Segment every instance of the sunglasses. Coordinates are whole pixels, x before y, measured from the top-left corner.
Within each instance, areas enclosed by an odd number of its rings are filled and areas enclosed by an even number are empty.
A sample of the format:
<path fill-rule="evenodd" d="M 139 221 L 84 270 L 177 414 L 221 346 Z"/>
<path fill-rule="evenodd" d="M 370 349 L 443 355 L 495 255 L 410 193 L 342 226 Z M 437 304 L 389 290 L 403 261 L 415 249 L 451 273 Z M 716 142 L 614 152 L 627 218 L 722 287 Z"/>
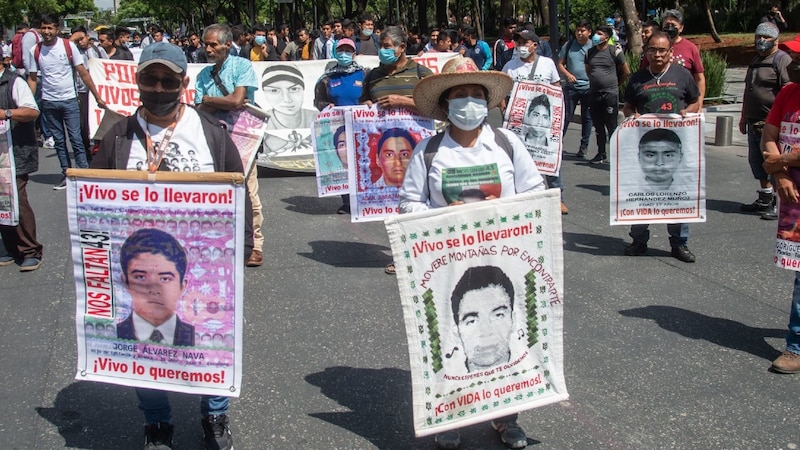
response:
<path fill-rule="evenodd" d="M 159 82 L 164 90 L 175 90 L 182 86 L 182 80 L 174 77 L 160 78 L 154 75 L 145 73 L 137 76 L 137 80 L 142 86 L 149 87 L 155 87 Z"/>

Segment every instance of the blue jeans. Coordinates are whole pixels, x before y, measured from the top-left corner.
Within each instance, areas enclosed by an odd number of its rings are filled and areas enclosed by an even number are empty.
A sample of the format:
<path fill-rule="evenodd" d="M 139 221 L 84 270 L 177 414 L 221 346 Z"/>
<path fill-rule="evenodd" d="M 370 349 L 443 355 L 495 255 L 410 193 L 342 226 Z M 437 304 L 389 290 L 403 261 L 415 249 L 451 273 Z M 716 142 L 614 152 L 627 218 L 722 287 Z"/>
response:
<path fill-rule="evenodd" d="M 685 223 L 672 223 L 667 225 L 667 229 L 670 236 L 669 240 L 671 248 L 675 248 L 687 245 L 689 234 L 689 225 Z M 649 224 L 640 224 L 638 225 L 632 225 L 629 235 L 633 240 L 635 242 L 640 242 L 646 244 L 649 240 L 650 235 L 649 230 Z"/>
<path fill-rule="evenodd" d="M 786 337 L 786 349 L 791 352 L 796 354 L 800 354 L 800 272 L 796 272 L 795 275 L 792 303 L 789 322 L 788 326 L 789 330 Z"/>
<path fill-rule="evenodd" d="M 591 114 L 589 110 L 589 95 L 588 90 L 584 91 L 580 91 L 568 86 L 564 86 L 563 90 L 564 98 L 564 123 L 562 136 L 566 134 L 568 126 L 574 115 L 578 103 L 582 105 L 581 118 L 581 133 L 580 148 L 584 149 L 588 146 L 591 135 L 592 123 Z"/>
<path fill-rule="evenodd" d="M 145 422 L 148 424 L 155 424 L 161 422 L 166 422 L 171 423 L 171 409 L 166 391 L 140 388 L 134 388 L 139 401 L 139 409 L 145 414 Z M 215 396 L 207 396 L 203 395 L 201 399 L 200 407 L 202 416 L 226 414 L 229 406 L 229 397 Z"/>
<path fill-rule="evenodd" d="M 79 105 L 77 99 L 69 101 L 42 101 L 42 114 L 45 118 L 47 130 L 55 140 L 55 148 L 63 174 L 66 174 L 66 169 L 72 167 L 67 150 L 66 138 L 69 139 L 75 158 L 75 163 L 78 168 L 85 168 L 89 167 L 81 135 L 81 122 Z"/>
<path fill-rule="evenodd" d="M 560 189 L 561 193 L 561 199 L 563 202 L 563 193 L 564 189 L 561 174 L 557 176 L 544 175 L 543 178 L 544 178 L 548 188 L 556 188 Z"/>

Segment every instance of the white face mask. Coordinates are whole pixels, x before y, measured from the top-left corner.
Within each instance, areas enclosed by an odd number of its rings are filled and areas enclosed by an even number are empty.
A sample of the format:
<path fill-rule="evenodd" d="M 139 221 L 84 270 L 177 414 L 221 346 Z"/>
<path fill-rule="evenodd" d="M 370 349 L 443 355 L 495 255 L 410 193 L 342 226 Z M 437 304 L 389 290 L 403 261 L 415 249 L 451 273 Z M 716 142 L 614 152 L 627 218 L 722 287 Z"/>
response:
<path fill-rule="evenodd" d="M 518 52 L 521 59 L 525 59 L 529 57 L 531 54 L 529 47 L 525 46 L 521 46 L 519 47 L 518 48 Z"/>
<path fill-rule="evenodd" d="M 453 125 L 462 130 L 466 131 L 470 131 L 475 129 L 482 125 L 488 114 L 487 100 L 469 97 L 463 98 L 456 98 L 449 100 L 449 107 L 448 118 Z"/>

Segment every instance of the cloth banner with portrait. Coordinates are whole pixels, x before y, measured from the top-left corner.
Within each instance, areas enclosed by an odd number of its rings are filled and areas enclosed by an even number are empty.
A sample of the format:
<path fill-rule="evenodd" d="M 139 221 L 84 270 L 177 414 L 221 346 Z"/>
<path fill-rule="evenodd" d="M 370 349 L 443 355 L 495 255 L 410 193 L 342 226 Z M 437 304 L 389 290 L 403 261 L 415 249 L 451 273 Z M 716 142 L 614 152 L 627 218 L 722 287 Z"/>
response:
<path fill-rule="evenodd" d="M 800 271 L 800 203 L 795 203 L 784 201 L 779 201 L 779 215 L 776 245 L 776 251 L 774 259 L 775 264 L 779 267 L 791 270 Z M 800 123 L 783 120 L 779 129 L 779 143 L 778 148 L 781 153 L 791 153 L 796 154 L 800 153 Z M 788 173 L 795 185 L 800 187 L 800 168 L 790 167 Z"/>
<path fill-rule="evenodd" d="M 347 139 L 345 114 L 350 111 L 350 107 L 328 107 L 319 113 L 314 121 L 312 137 L 317 180 L 318 197 L 327 197 L 345 194 L 349 194 L 349 185 L 347 165 Z"/>
<path fill-rule="evenodd" d="M 563 94 L 561 88 L 557 86 L 529 81 L 521 81 L 515 83 L 511 94 L 509 106 L 506 110 L 504 120 L 504 126 L 518 135 L 531 155 L 540 173 L 544 175 L 559 175 L 562 157 L 562 135 L 564 108 L 563 103 Z"/>
<path fill-rule="evenodd" d="M 16 180 L 16 166 L 13 151 L 13 141 L 11 131 L 11 120 L 0 120 L 0 225 L 13 226 L 17 226 L 19 222 L 19 201 Z"/>
<path fill-rule="evenodd" d="M 351 217 L 351 222 L 375 221 L 399 213 L 399 190 L 414 149 L 419 142 L 435 133 L 434 120 L 420 115 L 406 108 L 384 109 L 374 105 L 369 108 L 365 106 L 352 107 L 349 113 L 345 115 L 348 152 L 349 174 Z"/>
<path fill-rule="evenodd" d="M 323 60 L 275 62 L 252 62 L 260 87 L 255 93 L 255 105 L 248 105 L 248 111 L 262 117 L 266 123 L 264 133 L 263 148 L 257 154 L 256 165 L 291 171 L 315 172 L 311 124 L 318 111 L 314 105 L 314 87 L 329 66 L 336 64 L 335 60 Z M 89 60 L 89 70 L 100 96 L 107 104 L 109 109 L 129 117 L 140 105 L 136 76 L 137 63 L 133 61 L 122 61 L 93 58 Z M 187 73 L 189 84 L 181 101 L 194 106 L 195 85 L 196 77 L 207 64 L 188 64 Z M 438 73 L 446 61 L 455 54 L 437 53 L 414 58 L 419 63 Z M 90 136 L 94 135 L 102 119 L 103 110 L 98 107 L 94 97 L 90 95 L 89 114 Z M 355 60 L 365 68 L 378 67 L 378 57 L 359 55 Z"/>
<path fill-rule="evenodd" d="M 412 382 L 414 427 L 417 437 L 463 427 L 567 399 L 563 359 L 563 260 L 560 197 L 559 190 L 552 189 L 483 202 L 396 216 L 385 220 L 395 263 L 407 334 Z"/>
<path fill-rule="evenodd" d="M 631 118 L 619 125 L 611 137 L 610 152 L 610 225 L 621 225 L 661 223 L 689 223 L 706 221 L 706 197 L 704 116 L 695 114 L 684 117 L 677 115 L 646 114 L 635 119 Z"/>
<path fill-rule="evenodd" d="M 228 131 L 232 140 L 236 146 L 242 161 L 242 165 L 244 169 L 243 173 L 248 174 L 253 167 L 258 153 L 261 147 L 265 134 L 266 122 L 260 117 L 251 113 L 250 111 L 244 109 L 228 113 Z"/>
<path fill-rule="evenodd" d="M 238 397 L 241 391 L 243 314 L 244 223 L 245 191 L 242 175 L 237 173 L 192 174 L 157 172 L 152 181 L 145 172 L 79 169 L 69 169 L 67 175 L 67 205 L 76 291 L 76 320 L 78 348 L 78 365 L 76 379 L 179 392 Z"/>

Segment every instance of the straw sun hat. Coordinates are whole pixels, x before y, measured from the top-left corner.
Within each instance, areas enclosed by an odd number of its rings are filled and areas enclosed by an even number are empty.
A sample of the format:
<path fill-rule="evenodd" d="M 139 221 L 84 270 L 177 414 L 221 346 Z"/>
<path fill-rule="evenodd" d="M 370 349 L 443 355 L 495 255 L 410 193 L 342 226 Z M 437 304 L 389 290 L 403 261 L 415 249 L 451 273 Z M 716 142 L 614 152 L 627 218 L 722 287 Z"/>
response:
<path fill-rule="evenodd" d="M 448 111 L 439 105 L 439 98 L 444 92 L 453 87 L 470 84 L 476 84 L 485 87 L 488 93 L 487 99 L 488 109 L 496 108 L 500 103 L 510 92 L 513 85 L 513 79 L 504 73 L 495 71 L 481 71 L 472 59 L 457 55 L 446 62 L 439 74 L 429 76 L 419 81 L 413 92 L 413 97 L 416 107 L 422 115 L 439 120 L 447 120 Z"/>

